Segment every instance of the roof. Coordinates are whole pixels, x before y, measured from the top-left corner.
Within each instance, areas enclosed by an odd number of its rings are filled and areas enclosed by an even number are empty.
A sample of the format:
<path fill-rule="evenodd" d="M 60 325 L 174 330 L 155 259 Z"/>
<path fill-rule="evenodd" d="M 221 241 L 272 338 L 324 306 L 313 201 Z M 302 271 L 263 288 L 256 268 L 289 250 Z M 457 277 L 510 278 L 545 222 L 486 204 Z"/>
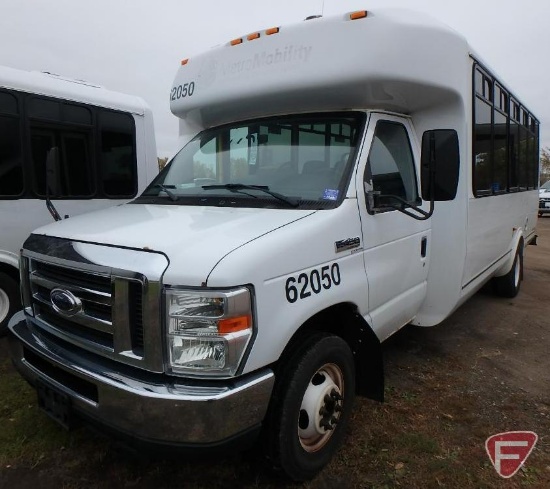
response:
<path fill-rule="evenodd" d="M 267 35 L 267 31 L 259 31 L 260 37 L 249 41 L 244 35 L 240 44 L 219 46 L 190 59 L 178 71 L 173 87 L 193 83 L 193 93 L 178 97 L 178 93 L 172 93 L 171 109 L 174 114 L 192 124 L 204 127 L 270 114 L 357 108 L 374 108 L 409 113 L 438 104 L 447 98 L 468 97 L 471 80 L 469 45 L 460 34 L 430 16 L 409 10 L 370 10 L 366 18 L 351 20 L 349 14 L 314 19 L 279 28 L 279 33 Z"/>
<path fill-rule="evenodd" d="M 54 97 L 66 100 L 90 104 L 108 108 L 121 110 L 142 115 L 148 107 L 144 100 L 138 97 L 109 90 L 82 80 L 75 80 L 48 73 L 23 71 L 3 66 L 0 66 L 0 88 L 8 88 L 30 93 Z"/>

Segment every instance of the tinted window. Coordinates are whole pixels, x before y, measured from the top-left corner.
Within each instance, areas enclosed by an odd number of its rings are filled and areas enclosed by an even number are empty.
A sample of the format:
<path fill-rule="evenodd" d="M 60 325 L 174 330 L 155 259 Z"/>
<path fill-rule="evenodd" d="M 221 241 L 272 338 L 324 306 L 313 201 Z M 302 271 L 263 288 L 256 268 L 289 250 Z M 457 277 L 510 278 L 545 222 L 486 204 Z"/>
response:
<path fill-rule="evenodd" d="M 17 100 L 15 96 L 9 93 L 0 91 L 0 114 L 16 115 L 19 113 L 18 108 Z"/>
<path fill-rule="evenodd" d="M 476 190 L 489 192 L 493 189 L 492 180 L 492 161 L 491 118 L 492 110 L 490 105 L 481 99 L 476 98 L 475 111 L 475 118 L 474 159 L 475 171 L 474 182 Z"/>
<path fill-rule="evenodd" d="M 410 202 L 415 202 L 418 198 L 414 161 L 406 129 L 403 125 L 391 122 L 382 121 L 377 124 L 368 160 L 368 164 L 371 173 L 373 190 L 381 193 L 381 203 L 388 202 L 388 198 L 384 200 L 383 195 L 393 195 Z"/>
<path fill-rule="evenodd" d="M 31 144 L 32 164 L 36 193 L 41 196 L 45 196 L 46 168 L 46 162 L 49 151 L 55 147 L 59 148 L 59 160 L 56 165 L 56 170 L 59 194 L 55 197 L 90 197 L 94 193 L 90 151 L 90 133 L 78 133 L 56 129 L 52 129 L 33 127 L 31 131 Z"/>
<path fill-rule="evenodd" d="M 91 112 L 88 108 L 81 106 L 69 104 L 64 104 L 63 109 L 63 117 L 64 121 L 73 123 L 91 125 L 92 123 L 92 117 Z"/>
<path fill-rule="evenodd" d="M 21 151 L 21 140 L 19 130 L 19 119 L 15 117 L 0 116 L 0 196 L 13 196 L 20 195 L 23 191 L 23 179 Z"/>
<path fill-rule="evenodd" d="M 88 138 L 86 134 L 70 133 L 62 134 L 61 181 L 61 197 L 91 196 L 93 192 L 91 174 L 91 164 Z"/>
<path fill-rule="evenodd" d="M 79 103 L 5 89 L 0 89 L 0 196 L 26 198 L 44 197 L 46 193 L 46 160 L 51 148 L 57 148 L 56 178 L 57 198 L 77 199 L 98 198 L 131 198 L 137 194 L 137 166 L 134 119 L 130 114 Z"/>
<path fill-rule="evenodd" d="M 55 136 L 53 132 L 44 130 L 35 129 L 31 131 L 31 158 L 34 180 L 34 190 L 37 194 L 42 196 L 46 194 L 45 188 L 46 176 L 46 161 L 47 155 L 50 149 L 56 146 L 55 141 Z"/>
<path fill-rule="evenodd" d="M 473 158 L 474 174 L 474 193 L 477 197 L 504 193 L 508 191 L 528 190 L 536 187 L 538 178 L 538 123 L 531 113 L 516 100 L 488 73 L 476 67 L 474 73 L 475 94 L 474 98 Z"/>
<path fill-rule="evenodd" d="M 29 99 L 28 110 L 29 116 L 33 118 L 57 121 L 61 121 L 61 105 L 59 102 L 47 99 L 37 98 L 33 97 Z"/>
<path fill-rule="evenodd" d="M 135 159 L 134 138 L 135 130 L 133 118 L 129 115 L 107 111 L 101 111 L 100 116 L 101 138 L 100 171 L 103 190 L 107 196 L 133 197 L 137 191 L 136 158 Z"/>
<path fill-rule="evenodd" d="M 493 164 L 493 169 L 492 188 L 495 193 L 506 191 L 508 186 L 508 136 L 507 117 L 498 111 L 494 111 L 493 150 L 494 159 Z"/>

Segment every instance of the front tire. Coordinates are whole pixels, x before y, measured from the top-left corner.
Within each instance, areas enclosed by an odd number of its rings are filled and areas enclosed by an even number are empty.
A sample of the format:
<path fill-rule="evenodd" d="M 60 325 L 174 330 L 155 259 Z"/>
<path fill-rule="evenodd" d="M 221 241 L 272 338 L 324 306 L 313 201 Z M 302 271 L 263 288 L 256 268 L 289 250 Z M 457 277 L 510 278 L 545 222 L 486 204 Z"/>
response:
<path fill-rule="evenodd" d="M 266 427 L 268 442 L 268 453 L 276 468 L 280 469 L 293 480 L 300 481 L 312 478 L 329 462 L 342 441 L 351 414 L 355 393 L 355 382 L 354 359 L 350 348 L 344 340 L 336 336 L 320 333 L 308 337 L 282 362 L 271 404 Z"/>
<path fill-rule="evenodd" d="M 5 335 L 8 330 L 8 323 L 12 316 L 18 309 L 20 305 L 19 294 L 19 290 L 17 282 L 7 274 L 0 272 L 0 337 Z"/>
<path fill-rule="evenodd" d="M 494 278 L 494 284 L 497 295 L 508 298 L 516 297 L 519 292 L 522 279 L 523 279 L 523 246 L 521 242 L 517 250 L 511 270 L 505 276 Z"/>

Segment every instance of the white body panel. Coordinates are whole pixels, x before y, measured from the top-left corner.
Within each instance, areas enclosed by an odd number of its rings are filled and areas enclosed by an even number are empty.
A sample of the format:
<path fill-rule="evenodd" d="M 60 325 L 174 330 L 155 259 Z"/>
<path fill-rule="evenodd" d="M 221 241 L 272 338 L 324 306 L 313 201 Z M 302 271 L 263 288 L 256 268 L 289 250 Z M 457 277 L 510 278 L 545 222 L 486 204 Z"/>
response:
<path fill-rule="evenodd" d="M 254 240 L 294 221 L 301 220 L 312 214 L 312 211 L 200 207 L 126 204 L 116 207 L 81 216 L 77 219 L 71 219 L 37 229 L 34 234 L 45 234 L 93 243 L 99 243 L 160 252 L 169 257 L 170 265 L 164 277 L 165 284 L 192 286 L 211 285 L 210 273 L 218 262 L 235 250 L 246 245 L 247 253 Z M 232 276 L 233 283 L 215 284 L 226 286 L 248 283 L 247 264 L 241 264 L 239 276 Z M 263 260 L 268 258 L 270 250 L 266 250 Z M 181 270 L 185 270 L 185 279 L 181 274 Z"/>

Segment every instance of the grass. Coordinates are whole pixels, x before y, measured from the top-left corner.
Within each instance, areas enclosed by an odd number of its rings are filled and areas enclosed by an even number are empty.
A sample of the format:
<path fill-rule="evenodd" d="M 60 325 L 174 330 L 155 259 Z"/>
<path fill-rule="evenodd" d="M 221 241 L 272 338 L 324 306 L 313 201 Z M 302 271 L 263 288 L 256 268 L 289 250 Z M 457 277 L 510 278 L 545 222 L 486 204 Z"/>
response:
<path fill-rule="evenodd" d="M 312 481 L 304 484 L 292 484 L 281 480 L 266 469 L 252 453 L 230 454 L 226 457 L 191 461 L 184 457 L 167 460 L 151 460 L 146 456 L 131 455 L 110 439 L 105 438 L 88 429 L 66 432 L 37 408 L 35 392 L 16 373 L 6 358 L 0 366 L 0 479 L 7 487 L 81 489 L 124 487 L 141 489 L 183 487 L 187 489 L 202 488 L 274 488 L 278 487 L 325 488 L 489 488 L 550 487 L 550 457 L 547 438 L 543 437 L 525 467 L 512 480 L 503 480 L 497 476 L 485 453 L 484 442 L 488 435 L 516 427 L 510 420 L 537 424 L 535 431 L 550 433 L 549 406 L 543 402 L 535 403 L 517 393 L 501 394 L 498 379 L 487 379 L 474 368 L 460 367 L 454 358 L 432 355 L 428 362 L 412 359 L 390 360 L 387 375 L 386 402 L 381 404 L 362 398 L 357 399 L 347 439 L 329 466 Z M 484 397 L 477 394 L 480 387 L 485 391 Z"/>

